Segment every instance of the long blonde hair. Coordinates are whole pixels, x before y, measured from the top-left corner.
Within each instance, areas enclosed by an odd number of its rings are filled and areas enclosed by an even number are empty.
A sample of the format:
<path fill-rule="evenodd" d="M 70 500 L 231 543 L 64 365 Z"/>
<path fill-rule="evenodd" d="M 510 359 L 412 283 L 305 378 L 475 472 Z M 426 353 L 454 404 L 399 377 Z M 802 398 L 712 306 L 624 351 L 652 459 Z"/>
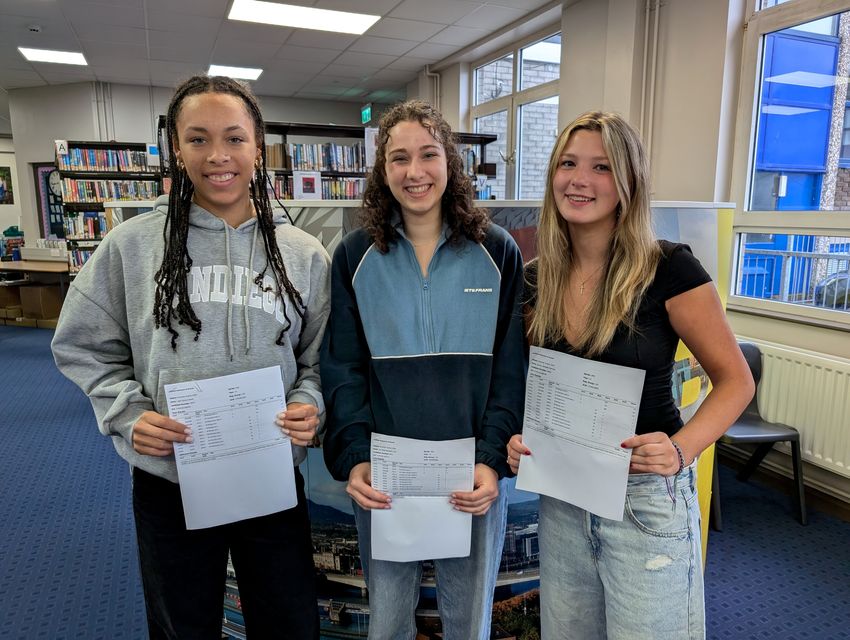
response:
<path fill-rule="evenodd" d="M 531 344 L 538 345 L 565 339 L 567 324 L 565 300 L 569 275 L 575 264 L 568 225 L 559 212 L 553 194 L 553 179 L 559 167 L 559 160 L 572 134 L 580 129 L 601 133 L 603 147 L 609 159 L 619 198 L 617 217 L 601 282 L 592 295 L 587 308 L 587 323 L 571 345 L 587 356 L 599 355 L 610 344 L 621 323 L 632 332 L 640 299 L 654 278 L 660 252 L 652 229 L 649 194 L 649 164 L 643 144 L 637 131 L 619 114 L 593 111 L 582 114 L 562 131 L 551 154 L 547 174 L 547 187 L 540 215 L 537 240 L 537 297 L 528 327 L 528 334 Z"/>

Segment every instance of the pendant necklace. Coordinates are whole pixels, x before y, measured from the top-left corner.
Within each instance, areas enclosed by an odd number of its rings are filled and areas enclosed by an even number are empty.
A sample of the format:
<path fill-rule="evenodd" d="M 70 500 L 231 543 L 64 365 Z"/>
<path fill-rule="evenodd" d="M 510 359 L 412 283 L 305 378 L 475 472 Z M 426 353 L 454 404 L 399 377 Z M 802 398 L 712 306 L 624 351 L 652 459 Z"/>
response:
<path fill-rule="evenodd" d="M 597 268 L 587 277 L 583 279 L 581 277 L 580 269 L 576 269 L 578 273 L 580 282 L 580 286 L 579 287 L 580 291 L 580 295 L 584 295 L 585 286 L 588 281 L 605 266 L 605 262 Z"/>

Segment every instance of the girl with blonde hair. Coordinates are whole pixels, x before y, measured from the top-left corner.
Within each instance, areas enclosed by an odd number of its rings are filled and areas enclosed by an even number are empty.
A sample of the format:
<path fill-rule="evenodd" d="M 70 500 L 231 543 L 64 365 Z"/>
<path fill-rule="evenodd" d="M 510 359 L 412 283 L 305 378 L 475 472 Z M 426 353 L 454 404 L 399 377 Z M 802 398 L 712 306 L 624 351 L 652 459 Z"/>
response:
<path fill-rule="evenodd" d="M 623 521 L 608 520 L 555 498 L 540 496 L 541 637 L 588 640 L 649 638 L 674 640 L 704 638 L 704 606 L 695 469 L 697 456 L 723 433 L 742 411 L 754 392 L 753 381 L 726 319 L 714 285 L 687 245 L 654 239 L 651 224 L 648 159 L 638 133 L 618 114 L 590 112 L 580 116 L 561 132 L 550 159 L 538 233 L 538 258 L 526 266 L 526 315 L 529 344 L 601 362 L 646 370 L 635 434 L 620 445 L 632 451 Z M 714 389 L 688 423 L 683 425 L 672 395 L 671 376 L 678 339 L 683 340 L 710 376 Z M 516 434 L 508 444 L 510 469 L 517 473 L 523 455 L 534 455 Z"/>

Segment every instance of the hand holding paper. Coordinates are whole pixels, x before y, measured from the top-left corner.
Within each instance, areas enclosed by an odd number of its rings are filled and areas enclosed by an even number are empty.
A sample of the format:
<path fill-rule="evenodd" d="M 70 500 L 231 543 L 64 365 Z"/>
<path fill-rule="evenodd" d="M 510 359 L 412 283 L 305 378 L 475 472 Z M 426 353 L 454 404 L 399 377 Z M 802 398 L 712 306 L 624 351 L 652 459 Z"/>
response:
<path fill-rule="evenodd" d="M 370 489 L 385 492 L 392 496 L 392 508 L 374 509 L 371 513 L 371 545 L 373 558 L 392 561 L 407 561 L 469 556 L 471 544 L 471 513 L 458 510 L 449 501 L 449 495 L 461 496 L 466 510 L 488 508 L 491 501 L 486 471 L 482 472 L 481 491 L 473 491 L 475 444 L 474 438 L 446 441 L 430 441 L 372 434 L 371 461 L 372 480 Z"/>

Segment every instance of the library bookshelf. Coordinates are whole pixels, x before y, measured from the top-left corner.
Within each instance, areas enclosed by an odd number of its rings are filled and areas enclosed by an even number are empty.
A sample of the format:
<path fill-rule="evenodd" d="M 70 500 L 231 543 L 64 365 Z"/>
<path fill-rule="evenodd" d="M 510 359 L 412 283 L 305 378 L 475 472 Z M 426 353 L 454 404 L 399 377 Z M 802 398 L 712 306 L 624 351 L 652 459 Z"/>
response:
<path fill-rule="evenodd" d="M 122 207 L 139 201 L 149 208 L 161 191 L 161 175 L 158 167 L 150 162 L 145 143 L 81 141 L 56 141 L 56 160 L 63 204 L 63 225 L 71 273 L 78 271 L 116 221 L 110 210 L 117 201 Z"/>
<path fill-rule="evenodd" d="M 282 200 L 360 200 L 370 168 L 367 159 L 367 133 L 374 130 L 358 125 L 345 125 L 278 122 L 266 122 L 266 163 L 269 176 L 269 188 L 273 187 L 275 197 Z M 465 170 L 471 179 L 486 166 L 486 145 L 497 140 L 494 134 L 456 133 L 466 165 Z M 165 143 L 166 127 L 166 116 L 158 116 L 158 139 L 163 174 L 167 174 L 169 160 Z M 477 161 L 467 162 L 467 158 L 476 158 Z M 475 150 L 472 154 L 464 153 L 469 149 Z"/>

